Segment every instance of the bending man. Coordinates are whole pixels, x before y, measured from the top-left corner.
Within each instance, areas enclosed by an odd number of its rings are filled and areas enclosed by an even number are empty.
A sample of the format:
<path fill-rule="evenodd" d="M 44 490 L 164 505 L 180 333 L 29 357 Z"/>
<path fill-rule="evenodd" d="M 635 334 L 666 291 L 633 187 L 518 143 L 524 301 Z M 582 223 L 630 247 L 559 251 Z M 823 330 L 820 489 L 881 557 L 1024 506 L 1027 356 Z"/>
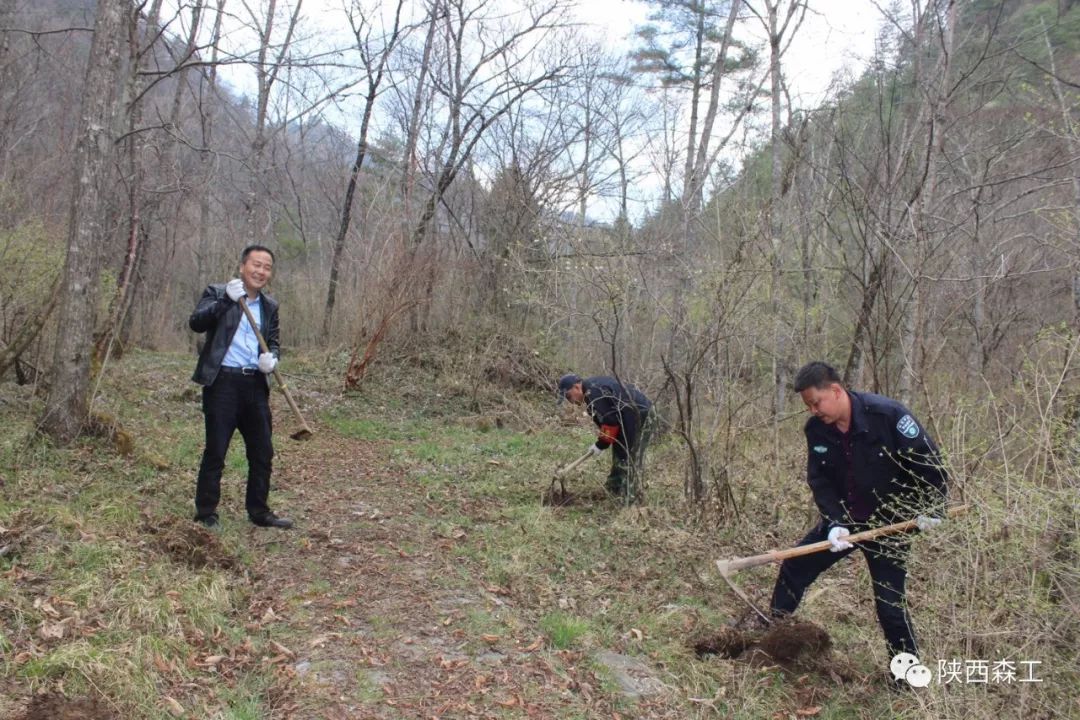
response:
<path fill-rule="evenodd" d="M 584 405 L 600 431 L 597 440 L 589 449 L 594 456 L 613 446 L 612 466 L 606 484 L 606 489 L 611 495 L 623 498 L 627 504 L 640 500 L 644 454 L 651 432 L 649 421 L 652 404 L 642 392 L 632 385 L 621 383 L 613 377 L 600 376 L 583 379 L 572 373 L 560 378 L 558 388 L 559 397 L 579 406 Z"/>

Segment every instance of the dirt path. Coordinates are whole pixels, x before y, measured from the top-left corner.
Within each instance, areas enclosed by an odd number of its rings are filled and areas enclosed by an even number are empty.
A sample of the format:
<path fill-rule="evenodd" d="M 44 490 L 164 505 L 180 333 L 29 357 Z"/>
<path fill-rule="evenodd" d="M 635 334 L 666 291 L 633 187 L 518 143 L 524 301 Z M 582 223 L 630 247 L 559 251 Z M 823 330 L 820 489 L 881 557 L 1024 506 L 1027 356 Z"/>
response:
<path fill-rule="evenodd" d="M 597 679 L 579 666 L 576 653 L 550 651 L 539 636 L 516 622 L 513 602 L 505 589 L 485 585 L 479 569 L 454 549 L 469 539 L 462 530 L 443 537 L 435 529 L 441 510 L 425 498 L 421 485 L 388 462 L 388 446 L 321 433 L 311 442 L 280 447 L 277 476 L 279 487 L 297 499 L 288 511 L 298 525 L 284 534 L 252 528 L 252 549 L 257 557 L 252 620 L 282 647 L 276 661 L 291 681 L 274 714 L 284 718 L 555 717 L 574 709 L 612 716 L 606 700 L 593 694 Z"/>

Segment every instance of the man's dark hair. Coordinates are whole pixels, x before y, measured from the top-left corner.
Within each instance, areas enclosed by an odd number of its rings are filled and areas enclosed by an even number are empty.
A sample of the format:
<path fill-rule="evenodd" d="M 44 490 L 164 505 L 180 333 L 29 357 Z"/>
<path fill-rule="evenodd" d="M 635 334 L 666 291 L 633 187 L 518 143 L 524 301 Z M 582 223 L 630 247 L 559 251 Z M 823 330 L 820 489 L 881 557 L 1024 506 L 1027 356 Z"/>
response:
<path fill-rule="evenodd" d="M 794 380 L 794 392 L 801 392 L 811 387 L 820 389 L 824 389 L 833 383 L 843 384 L 841 379 L 835 368 L 822 361 L 813 361 L 799 369 Z"/>
<path fill-rule="evenodd" d="M 241 265 L 245 262 L 250 253 L 257 251 L 265 252 L 271 256 L 272 262 L 277 262 L 273 252 L 266 246 L 258 244 L 254 244 L 248 246 L 243 249 L 241 257 Z"/>

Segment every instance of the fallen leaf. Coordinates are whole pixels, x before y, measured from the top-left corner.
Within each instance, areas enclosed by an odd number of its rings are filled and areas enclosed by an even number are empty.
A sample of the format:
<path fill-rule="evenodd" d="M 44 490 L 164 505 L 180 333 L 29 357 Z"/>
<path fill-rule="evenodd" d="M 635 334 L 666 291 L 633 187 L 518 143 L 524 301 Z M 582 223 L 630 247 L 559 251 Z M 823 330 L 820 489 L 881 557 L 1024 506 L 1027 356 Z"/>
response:
<path fill-rule="evenodd" d="M 175 699 L 169 696 L 163 696 L 168 709 L 171 714 L 177 717 L 183 716 L 185 711 L 183 706 Z"/>
<path fill-rule="evenodd" d="M 295 656 L 294 652 L 285 646 L 281 644 L 276 641 L 271 640 L 269 643 L 271 647 L 275 649 L 278 653 L 291 657 Z"/>
<path fill-rule="evenodd" d="M 40 610 L 45 614 L 54 618 L 59 617 L 60 613 L 56 610 L 48 600 L 43 600 L 40 598 L 36 598 L 33 604 L 34 608 Z"/>
<path fill-rule="evenodd" d="M 500 636 L 492 634 L 484 634 L 480 637 L 486 642 L 490 644 L 497 643 L 501 639 Z"/>
<path fill-rule="evenodd" d="M 38 634 L 44 639 L 63 639 L 66 628 L 65 622 L 50 623 L 43 623 L 39 629 Z"/>
<path fill-rule="evenodd" d="M 821 706 L 815 706 L 811 707 L 798 709 L 795 712 L 796 716 L 801 717 L 812 717 L 817 715 L 821 712 L 822 708 Z"/>

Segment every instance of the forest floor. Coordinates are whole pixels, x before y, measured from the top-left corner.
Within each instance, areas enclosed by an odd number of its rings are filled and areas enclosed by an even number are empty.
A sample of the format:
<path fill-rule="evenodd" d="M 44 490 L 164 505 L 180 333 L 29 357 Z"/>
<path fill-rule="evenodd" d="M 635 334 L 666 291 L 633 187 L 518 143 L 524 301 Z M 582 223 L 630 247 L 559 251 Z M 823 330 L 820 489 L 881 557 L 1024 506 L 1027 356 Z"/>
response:
<path fill-rule="evenodd" d="M 586 446 L 593 432 L 587 420 L 556 416 L 546 395 L 475 386 L 421 367 L 373 379 L 360 394 L 341 394 L 327 362 L 293 367 L 292 385 L 317 432 L 305 443 L 288 439 L 296 420 L 274 392 L 276 458 L 271 505 L 296 523 L 291 530 L 255 528 L 243 516 L 243 445 L 237 437 L 227 464 L 219 531 L 209 532 L 190 521 L 191 496 L 201 443 L 202 418 L 187 356 L 135 352 L 107 371 L 98 403 L 130 436 L 91 438 L 61 450 L 29 437 L 40 402 L 26 389 L 6 384 L 0 420 L 8 427 L 0 451 L 0 716 L 14 718 L 229 718 L 689 718 L 922 717 L 927 709 L 916 693 L 893 694 L 884 684 L 884 659 L 862 564 L 848 563 L 818 584 L 857 599 L 847 607 L 835 608 L 821 589 L 808 596 L 802 616 L 828 626 L 833 641 L 816 625 L 785 629 L 788 638 L 729 628 L 747 609 L 713 571 L 713 560 L 787 545 L 792 539 L 764 532 L 752 541 L 682 516 L 679 479 L 663 469 L 679 448 L 662 440 L 654 450 L 648 503 L 627 509 L 601 492 L 606 460 L 595 461 L 568 483 L 573 502 L 557 507 L 544 502 L 552 471 Z M 743 588 L 764 606 L 775 568 L 738 575 Z"/>

